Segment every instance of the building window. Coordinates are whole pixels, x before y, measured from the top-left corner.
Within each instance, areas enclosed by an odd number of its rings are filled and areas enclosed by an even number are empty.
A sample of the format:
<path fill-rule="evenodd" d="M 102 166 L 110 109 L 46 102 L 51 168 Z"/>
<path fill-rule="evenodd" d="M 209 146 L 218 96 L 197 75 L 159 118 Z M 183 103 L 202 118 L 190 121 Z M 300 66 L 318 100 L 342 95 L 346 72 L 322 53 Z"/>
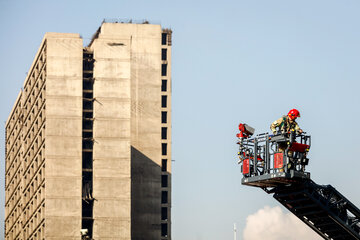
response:
<path fill-rule="evenodd" d="M 87 140 L 83 140 L 83 144 L 82 148 L 85 149 L 92 149 L 93 147 L 93 142 L 90 140 L 91 141 Z"/>
<path fill-rule="evenodd" d="M 162 95 L 161 100 L 161 106 L 164 108 L 168 107 L 167 106 L 167 96 L 166 95 Z"/>
<path fill-rule="evenodd" d="M 161 130 L 162 138 L 163 139 L 167 139 L 167 127 L 162 127 L 162 132 Z"/>
<path fill-rule="evenodd" d="M 164 204 L 168 203 L 168 192 L 166 191 L 162 191 L 161 203 Z"/>
<path fill-rule="evenodd" d="M 166 92 L 167 90 L 167 80 L 162 80 L 161 91 Z"/>
<path fill-rule="evenodd" d="M 167 155 L 167 143 L 162 143 L 162 155 Z"/>
<path fill-rule="evenodd" d="M 91 130 L 93 127 L 93 121 L 91 120 L 84 119 L 83 122 L 83 129 Z"/>
<path fill-rule="evenodd" d="M 167 64 L 162 64 L 161 74 L 162 76 L 166 76 L 167 74 Z"/>
<path fill-rule="evenodd" d="M 82 164 L 83 164 L 82 168 L 85 169 L 92 169 L 93 157 L 92 152 L 88 151 L 90 152 L 83 151 L 82 156 Z"/>
<path fill-rule="evenodd" d="M 88 109 L 86 110 L 90 109 L 93 109 L 93 103 L 92 99 L 84 99 L 83 102 L 83 109 Z"/>
<path fill-rule="evenodd" d="M 167 43 L 167 33 L 162 33 L 162 45 L 166 45 Z"/>
<path fill-rule="evenodd" d="M 167 220 L 168 218 L 168 211 L 166 210 L 169 210 L 165 207 L 162 207 L 161 210 L 161 220 Z"/>
<path fill-rule="evenodd" d="M 85 111 L 87 112 L 83 111 L 83 117 L 86 118 L 93 118 L 93 112 L 92 111 L 88 109 L 90 111 Z"/>
<path fill-rule="evenodd" d="M 167 49 L 162 49 L 161 56 L 161 60 L 167 60 Z"/>
<path fill-rule="evenodd" d="M 85 92 L 84 90 L 83 94 L 83 98 L 84 98 L 88 99 L 92 101 L 93 99 L 93 92 L 91 91 Z"/>
<path fill-rule="evenodd" d="M 162 171 L 167 171 L 167 159 L 162 159 Z"/>
<path fill-rule="evenodd" d="M 92 214 L 93 205 L 93 201 L 83 201 L 82 207 L 82 211 L 83 217 L 85 217 L 92 218 L 93 212 Z M 85 222 L 83 225 L 87 225 Z"/>
<path fill-rule="evenodd" d="M 167 237 L 168 233 L 167 228 L 168 225 L 165 223 L 166 224 L 161 224 L 161 236 L 163 237 Z"/>
<path fill-rule="evenodd" d="M 168 176 L 166 175 L 162 175 L 161 178 L 162 178 L 161 181 L 161 187 L 165 188 L 168 187 Z"/>
<path fill-rule="evenodd" d="M 167 123 L 167 112 L 164 111 L 160 114 L 162 115 L 161 120 L 162 123 Z"/>

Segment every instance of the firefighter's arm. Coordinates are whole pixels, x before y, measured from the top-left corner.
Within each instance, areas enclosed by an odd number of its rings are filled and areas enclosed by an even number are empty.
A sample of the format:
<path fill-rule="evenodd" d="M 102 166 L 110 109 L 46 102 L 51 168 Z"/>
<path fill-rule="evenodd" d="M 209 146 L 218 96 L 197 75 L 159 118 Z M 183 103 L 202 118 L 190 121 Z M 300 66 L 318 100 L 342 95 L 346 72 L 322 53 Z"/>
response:
<path fill-rule="evenodd" d="M 299 134 L 303 133 L 303 132 L 302 128 L 301 130 L 298 124 L 296 122 L 295 129 L 296 133 Z"/>
<path fill-rule="evenodd" d="M 270 127 L 271 131 L 275 134 L 276 132 L 276 128 L 279 127 L 282 121 L 282 118 L 281 118 L 277 120 L 272 123 Z"/>

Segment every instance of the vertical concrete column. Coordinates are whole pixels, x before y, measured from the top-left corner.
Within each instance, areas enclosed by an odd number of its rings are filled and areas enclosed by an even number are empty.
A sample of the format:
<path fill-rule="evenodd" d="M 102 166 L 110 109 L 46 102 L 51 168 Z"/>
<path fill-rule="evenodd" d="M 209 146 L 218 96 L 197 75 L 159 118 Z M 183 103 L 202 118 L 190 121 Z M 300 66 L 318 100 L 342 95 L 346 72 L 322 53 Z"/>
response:
<path fill-rule="evenodd" d="M 93 75 L 95 79 L 94 86 L 94 122 L 93 133 L 95 142 L 93 148 L 93 197 L 95 198 L 93 212 L 94 222 L 93 239 L 112 239 L 131 240 L 131 192 L 130 157 L 130 112 L 131 105 L 130 76 L 130 48 L 131 42 L 129 37 L 121 38 L 108 37 L 101 34 L 92 44 L 91 49 L 93 50 L 95 62 Z"/>
<path fill-rule="evenodd" d="M 161 150 L 162 143 L 161 138 L 161 30 L 160 25 L 142 24 L 131 24 L 103 23 L 99 34 L 91 45 L 94 52 L 95 63 L 94 72 L 95 81 L 94 88 L 94 95 L 96 99 L 94 105 L 94 136 L 95 140 L 94 149 L 94 196 L 97 200 L 94 204 L 94 238 L 139 239 L 145 238 L 150 240 L 161 239 L 161 163 L 162 159 Z M 129 225 L 124 226 L 126 218 Z"/>
<path fill-rule="evenodd" d="M 160 239 L 161 233 L 161 148 L 161 39 L 161 25 L 140 24 L 133 25 L 131 52 L 131 91 L 132 95 L 131 128 L 132 161 L 132 233 L 133 239 L 142 239 L 144 235 L 150 240 Z"/>
<path fill-rule="evenodd" d="M 47 46 L 46 59 L 47 63 L 46 78 L 46 104 L 45 169 L 45 214 L 46 224 L 45 239 L 80 239 L 81 219 L 81 204 L 82 152 L 82 53 L 83 45 L 82 40 L 78 34 L 69 34 L 47 33 L 45 37 Z"/>

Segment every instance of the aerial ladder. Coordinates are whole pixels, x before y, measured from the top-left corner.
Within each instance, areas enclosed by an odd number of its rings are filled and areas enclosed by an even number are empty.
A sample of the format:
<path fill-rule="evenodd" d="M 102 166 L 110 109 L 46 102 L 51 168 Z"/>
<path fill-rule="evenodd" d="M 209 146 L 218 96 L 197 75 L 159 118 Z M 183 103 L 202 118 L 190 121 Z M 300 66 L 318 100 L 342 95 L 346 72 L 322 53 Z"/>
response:
<path fill-rule="evenodd" d="M 325 239 L 330 240 L 360 240 L 360 210 L 343 195 L 330 185 L 319 185 L 310 179 L 310 173 L 305 171 L 305 168 L 308 164 L 309 160 L 307 156 L 311 145 L 311 136 L 304 133 L 298 134 L 294 131 L 288 132 L 279 132 L 276 134 L 262 133 L 254 136 L 255 129 L 246 124 L 239 124 L 240 131 L 237 135 L 239 148 L 238 155 L 243 177 L 241 181 L 243 185 L 257 187 L 263 189 L 266 193 L 270 194 L 286 208 L 312 229 Z"/>

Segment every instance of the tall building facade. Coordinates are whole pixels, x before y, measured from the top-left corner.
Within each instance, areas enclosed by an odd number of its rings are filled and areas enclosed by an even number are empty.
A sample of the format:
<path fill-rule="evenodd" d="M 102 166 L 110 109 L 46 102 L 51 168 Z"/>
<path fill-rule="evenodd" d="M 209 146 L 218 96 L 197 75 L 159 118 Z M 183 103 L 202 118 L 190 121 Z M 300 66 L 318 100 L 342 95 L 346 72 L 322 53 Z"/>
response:
<path fill-rule="evenodd" d="M 78 34 L 47 33 L 44 38 L 34 60 L 27 77 L 6 123 L 5 188 L 6 193 L 5 214 L 5 239 L 107 239 L 160 240 L 171 239 L 171 37 L 172 31 L 153 24 L 103 23 L 87 47 L 83 47 L 83 41 Z"/>

